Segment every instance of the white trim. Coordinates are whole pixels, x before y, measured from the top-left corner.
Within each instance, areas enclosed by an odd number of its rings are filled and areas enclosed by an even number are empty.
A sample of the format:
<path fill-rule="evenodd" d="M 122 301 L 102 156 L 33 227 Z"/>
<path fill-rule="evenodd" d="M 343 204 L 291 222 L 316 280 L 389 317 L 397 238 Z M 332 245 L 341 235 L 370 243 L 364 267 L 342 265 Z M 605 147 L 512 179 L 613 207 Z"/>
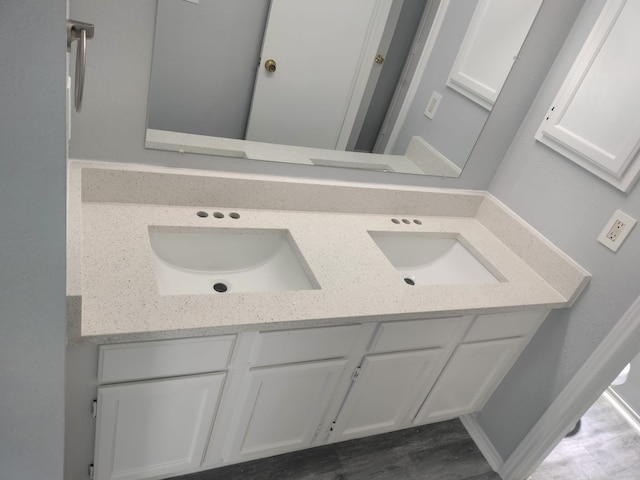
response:
<path fill-rule="evenodd" d="M 338 134 L 335 149 L 340 150 L 345 150 L 350 136 L 355 124 L 357 115 L 374 66 L 373 59 L 378 51 L 385 29 L 392 4 L 392 0 L 376 0 L 365 39 L 362 48 L 356 75 L 354 78 L 349 97 L 344 113 L 341 127 Z"/>
<path fill-rule="evenodd" d="M 385 155 L 390 153 L 398 137 L 408 115 L 409 110 L 413 103 L 420 84 L 440 30 L 444 21 L 445 16 L 451 0 L 441 0 L 439 7 L 437 11 L 425 45 L 423 50 L 415 72 L 412 78 L 400 110 L 384 150 Z"/>
<path fill-rule="evenodd" d="M 473 414 L 469 414 L 458 417 L 470 436 L 493 470 L 497 472 L 501 470 L 504 464 L 504 461 L 491 441 L 477 422 L 475 417 Z"/>
<path fill-rule="evenodd" d="M 639 296 L 596 349 L 510 456 L 498 472 L 504 480 L 520 480 L 528 478 L 589 408 L 597 399 L 628 362 L 637 355 L 640 342 L 640 296 Z"/>
<path fill-rule="evenodd" d="M 630 405 L 627 404 L 622 397 L 615 392 L 610 386 L 603 394 L 603 396 L 635 431 L 640 436 L 640 415 L 632 409 Z"/>

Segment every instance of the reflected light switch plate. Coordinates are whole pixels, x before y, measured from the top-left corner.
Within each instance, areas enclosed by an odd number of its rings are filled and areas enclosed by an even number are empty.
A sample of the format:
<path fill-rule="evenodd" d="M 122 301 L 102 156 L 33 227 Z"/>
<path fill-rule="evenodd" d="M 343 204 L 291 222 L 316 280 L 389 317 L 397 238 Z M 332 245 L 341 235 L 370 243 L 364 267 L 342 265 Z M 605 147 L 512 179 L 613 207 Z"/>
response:
<path fill-rule="evenodd" d="M 424 115 L 430 119 L 433 119 L 437 110 L 439 105 L 442 98 L 442 95 L 435 91 L 434 91 L 429 101 L 426 109 Z"/>

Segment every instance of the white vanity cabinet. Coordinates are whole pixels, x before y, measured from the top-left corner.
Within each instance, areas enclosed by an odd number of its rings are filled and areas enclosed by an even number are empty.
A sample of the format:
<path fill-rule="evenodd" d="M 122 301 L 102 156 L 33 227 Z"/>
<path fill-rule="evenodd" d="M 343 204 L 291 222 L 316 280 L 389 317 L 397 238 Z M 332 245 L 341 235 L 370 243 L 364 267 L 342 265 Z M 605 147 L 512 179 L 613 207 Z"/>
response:
<path fill-rule="evenodd" d="M 235 462 L 282 453 L 309 447 L 321 430 L 323 421 L 340 380 L 344 376 L 348 357 L 361 329 L 360 324 L 335 327 L 317 328 L 259 333 L 236 415 L 238 419 L 235 431 L 231 436 L 231 450 L 228 457 L 228 462 Z"/>
<path fill-rule="evenodd" d="M 473 317 L 456 317 L 440 319 L 380 323 L 367 352 L 352 376 L 352 385 L 332 426 L 329 441 L 340 441 L 399 429 L 410 425 L 411 415 L 424 399 L 436 380 L 446 361 L 468 326 Z"/>
<path fill-rule="evenodd" d="M 94 462 L 95 480 L 163 478 L 322 445 L 447 419 L 480 410 L 548 313 L 539 310 L 529 312 L 381 322 L 261 332 L 253 331 L 233 335 L 100 346 L 99 354 L 97 424 Z"/>
<path fill-rule="evenodd" d="M 125 480 L 161 478 L 199 469 L 213 423 L 226 376 L 226 370 L 236 336 L 219 337 L 101 346 L 99 353 L 99 381 L 102 385 L 98 388 L 96 437 L 94 461 L 94 480 L 118 479 Z"/>
<path fill-rule="evenodd" d="M 424 424 L 452 418 L 481 410 L 485 403 L 509 370 L 530 339 L 547 315 L 549 311 L 534 311 L 520 313 L 485 315 L 478 316 L 460 344 L 456 348 L 446 366 L 414 419 L 414 424 Z"/>

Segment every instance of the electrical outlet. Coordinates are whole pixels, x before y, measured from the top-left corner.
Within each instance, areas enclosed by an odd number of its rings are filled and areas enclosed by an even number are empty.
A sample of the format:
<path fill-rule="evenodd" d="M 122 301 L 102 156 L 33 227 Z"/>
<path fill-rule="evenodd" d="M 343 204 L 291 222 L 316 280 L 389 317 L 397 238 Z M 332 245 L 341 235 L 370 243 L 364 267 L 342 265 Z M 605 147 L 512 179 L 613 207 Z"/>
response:
<path fill-rule="evenodd" d="M 616 210 L 607 224 L 598 237 L 598 241 L 616 253 L 625 239 L 636 224 L 636 220 L 620 210 Z"/>

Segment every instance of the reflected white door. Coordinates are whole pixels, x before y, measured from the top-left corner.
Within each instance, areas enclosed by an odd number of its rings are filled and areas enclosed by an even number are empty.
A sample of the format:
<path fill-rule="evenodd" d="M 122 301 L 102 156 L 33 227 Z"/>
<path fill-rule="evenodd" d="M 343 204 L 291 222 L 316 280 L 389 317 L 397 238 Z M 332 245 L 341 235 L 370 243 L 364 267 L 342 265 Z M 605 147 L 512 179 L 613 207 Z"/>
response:
<path fill-rule="evenodd" d="M 256 81 L 246 136 L 247 140 L 331 149 L 345 149 L 370 74 L 375 65 L 374 61 L 384 30 L 393 0 L 272 0 L 262 48 L 261 61 Z M 268 72 L 264 64 L 269 58 L 275 61 L 276 71 Z"/>

